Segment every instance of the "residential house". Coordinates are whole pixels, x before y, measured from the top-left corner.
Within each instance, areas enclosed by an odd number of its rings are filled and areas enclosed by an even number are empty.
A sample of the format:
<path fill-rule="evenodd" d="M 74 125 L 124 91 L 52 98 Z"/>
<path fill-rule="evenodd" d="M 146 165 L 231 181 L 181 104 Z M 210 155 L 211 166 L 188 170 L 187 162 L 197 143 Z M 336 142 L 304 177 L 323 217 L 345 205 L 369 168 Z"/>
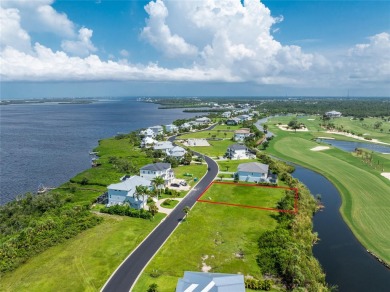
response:
<path fill-rule="evenodd" d="M 341 115 L 341 112 L 338 112 L 333 110 L 333 111 L 326 112 L 325 114 L 327 117 L 334 118 L 341 117 L 342 113 Z"/>
<path fill-rule="evenodd" d="M 234 134 L 234 140 L 237 141 L 244 141 L 245 139 L 246 138 L 251 136 L 250 129 L 248 128 L 242 128 L 240 129 L 235 131 Z"/>
<path fill-rule="evenodd" d="M 224 118 L 230 118 L 232 113 L 229 111 L 225 112 L 223 112 L 221 116 Z"/>
<path fill-rule="evenodd" d="M 192 130 L 192 125 L 188 123 L 183 123 L 180 127 L 179 125 L 179 129 L 184 131 L 188 131 Z"/>
<path fill-rule="evenodd" d="M 242 122 L 241 121 L 239 118 L 235 117 L 228 119 L 226 122 L 227 125 L 237 125 Z"/>
<path fill-rule="evenodd" d="M 245 292 L 245 288 L 244 275 L 236 274 L 212 273 L 197 272 L 193 272 L 185 271 L 183 278 L 179 278 L 176 288 L 176 292 Z"/>
<path fill-rule="evenodd" d="M 154 150 L 160 150 L 164 152 L 167 152 L 167 150 L 172 149 L 174 147 L 172 143 L 173 142 L 167 141 L 160 141 L 156 143 L 153 147 Z"/>
<path fill-rule="evenodd" d="M 233 144 L 228 147 L 225 156 L 233 160 L 245 159 L 249 159 L 248 158 L 250 154 L 247 147 L 245 145 L 239 144 Z"/>
<path fill-rule="evenodd" d="M 141 147 L 148 148 L 152 146 L 157 143 L 158 143 L 158 141 L 150 137 L 145 137 L 141 142 Z"/>
<path fill-rule="evenodd" d="M 141 130 L 140 132 L 140 136 L 141 135 L 145 137 L 151 138 L 155 138 L 156 136 L 156 135 L 153 130 L 152 130 L 149 128 L 145 130 Z"/>
<path fill-rule="evenodd" d="M 129 204 L 133 208 L 140 209 L 145 207 L 148 197 L 147 195 L 141 196 L 137 199 L 136 192 L 136 186 L 145 186 L 152 189 L 152 182 L 145 178 L 138 176 L 133 176 L 124 180 L 119 183 L 111 184 L 107 187 L 108 191 L 108 206 L 120 204 Z"/>
<path fill-rule="evenodd" d="M 270 174 L 269 171 L 269 167 L 268 165 L 256 162 L 249 162 L 251 163 L 247 163 L 239 164 L 238 169 L 236 174 L 238 177 L 240 181 L 253 182 L 257 183 L 262 182 L 272 182 L 276 183 L 277 178 Z"/>
<path fill-rule="evenodd" d="M 165 128 L 166 132 L 171 133 L 173 133 L 178 132 L 179 128 L 175 125 L 171 124 L 167 125 L 165 125 Z"/>
<path fill-rule="evenodd" d="M 252 120 L 252 118 L 248 115 L 241 115 L 236 118 L 240 119 L 241 122 Z"/>
<path fill-rule="evenodd" d="M 205 117 L 203 117 L 195 119 L 196 122 L 202 125 L 205 125 L 211 123 L 211 120 L 209 118 Z"/>
<path fill-rule="evenodd" d="M 165 184 L 167 184 L 171 183 L 174 178 L 174 173 L 172 169 L 171 168 L 171 164 L 167 163 L 152 163 L 154 164 L 149 164 L 145 166 L 140 169 L 140 176 L 146 179 L 151 180 L 159 176 L 163 178 L 165 180 Z"/>
<path fill-rule="evenodd" d="M 182 159 L 186 153 L 187 151 L 183 148 L 179 146 L 176 146 L 170 149 L 166 152 L 168 156 L 170 156 L 174 157 L 178 159 Z"/>
<path fill-rule="evenodd" d="M 153 131 L 155 135 L 156 136 L 165 134 L 164 133 L 164 131 L 162 126 L 159 125 L 150 127 L 148 128 Z"/>

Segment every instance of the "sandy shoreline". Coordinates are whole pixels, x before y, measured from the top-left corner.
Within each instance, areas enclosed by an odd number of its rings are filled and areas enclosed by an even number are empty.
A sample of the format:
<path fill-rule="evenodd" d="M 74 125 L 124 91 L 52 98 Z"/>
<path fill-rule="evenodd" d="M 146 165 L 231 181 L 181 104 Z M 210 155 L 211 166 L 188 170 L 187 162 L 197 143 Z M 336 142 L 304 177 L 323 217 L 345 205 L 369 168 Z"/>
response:
<path fill-rule="evenodd" d="M 388 143 L 382 142 L 376 139 L 368 140 L 362 137 L 348 133 L 344 132 L 332 131 L 330 131 L 329 130 L 325 132 L 331 134 L 336 134 L 341 135 L 352 138 L 363 141 L 368 142 L 380 144 L 386 145 L 390 145 L 390 143 Z M 329 139 L 328 137 L 327 139 Z"/>

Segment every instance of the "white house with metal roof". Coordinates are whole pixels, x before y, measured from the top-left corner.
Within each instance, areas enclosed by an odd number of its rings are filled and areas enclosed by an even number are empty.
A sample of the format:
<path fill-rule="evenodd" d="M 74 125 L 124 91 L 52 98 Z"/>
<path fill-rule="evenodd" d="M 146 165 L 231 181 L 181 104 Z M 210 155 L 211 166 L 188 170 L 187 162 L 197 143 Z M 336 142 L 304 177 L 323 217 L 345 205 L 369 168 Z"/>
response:
<path fill-rule="evenodd" d="M 179 129 L 177 126 L 173 124 L 168 124 L 170 125 L 165 125 L 165 128 L 166 132 L 171 133 L 178 132 L 178 128 Z"/>
<path fill-rule="evenodd" d="M 195 123 L 196 122 L 202 125 L 208 124 L 212 121 L 208 118 L 206 117 L 203 117 L 195 119 Z"/>
<path fill-rule="evenodd" d="M 228 147 L 225 156 L 228 158 L 234 160 L 244 159 L 248 159 L 250 154 L 247 147 L 245 145 L 239 144 L 233 144 Z"/>
<path fill-rule="evenodd" d="M 234 140 L 237 141 L 244 141 L 245 139 L 246 138 L 251 136 L 250 129 L 248 128 L 243 128 L 236 130 L 234 133 Z"/>
<path fill-rule="evenodd" d="M 171 168 L 171 164 L 169 163 L 153 163 L 142 167 L 140 170 L 140 176 L 146 179 L 151 180 L 159 176 L 161 177 L 165 180 L 165 184 L 167 184 L 171 183 L 174 178 L 174 173 L 172 169 Z"/>
<path fill-rule="evenodd" d="M 269 182 L 268 178 L 269 176 L 269 167 L 268 165 L 256 162 L 252 162 L 248 163 L 243 163 L 238 165 L 237 174 L 240 181 L 253 182 L 257 183 L 260 182 Z"/>
<path fill-rule="evenodd" d="M 108 206 L 120 204 L 124 204 L 128 203 L 132 208 L 140 209 L 145 207 L 148 197 L 147 195 L 141 196 L 137 199 L 136 194 L 136 186 L 144 186 L 152 188 L 152 184 L 150 180 L 139 176 L 132 176 L 119 183 L 111 184 L 107 187 L 108 191 Z"/>
<path fill-rule="evenodd" d="M 184 277 L 179 279 L 176 288 L 176 292 L 245 292 L 245 284 L 243 275 L 235 274 L 214 273 L 194 272 L 184 271 Z"/>
<path fill-rule="evenodd" d="M 183 148 L 179 146 L 176 146 L 170 149 L 166 152 L 168 156 L 174 157 L 178 159 L 182 159 L 186 153 L 187 151 Z"/>
<path fill-rule="evenodd" d="M 153 147 L 154 150 L 160 150 L 164 152 L 165 152 L 173 148 L 174 147 L 172 143 L 173 142 L 167 141 L 159 141 L 161 142 L 157 142 Z"/>

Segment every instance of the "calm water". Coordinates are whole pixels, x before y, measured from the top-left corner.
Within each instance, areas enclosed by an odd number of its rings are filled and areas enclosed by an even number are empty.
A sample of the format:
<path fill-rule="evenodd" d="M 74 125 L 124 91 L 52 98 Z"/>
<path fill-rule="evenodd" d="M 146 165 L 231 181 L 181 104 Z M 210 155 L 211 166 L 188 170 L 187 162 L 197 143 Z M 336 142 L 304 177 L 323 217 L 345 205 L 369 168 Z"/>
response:
<path fill-rule="evenodd" d="M 359 142 L 349 141 L 345 141 L 333 139 L 317 139 L 318 141 L 326 143 L 345 151 L 352 152 L 357 148 L 363 148 L 371 150 L 376 152 L 390 154 L 390 146 L 383 145 L 371 143 Z"/>
<path fill-rule="evenodd" d="M 0 194 L 0 204 L 3 204 L 15 198 L 16 195 L 30 191 L 35 192 L 40 182 L 46 186 L 57 186 L 65 182 L 78 173 L 90 167 L 90 158 L 89 153 L 97 144 L 99 139 L 110 137 L 120 132 L 124 133 L 158 124 L 167 124 L 178 118 L 188 118 L 197 115 L 193 113 L 183 113 L 181 109 L 158 110 L 155 104 L 138 102 L 133 99 L 123 99 L 121 100 L 99 101 L 92 104 L 74 104 L 62 105 L 53 103 L 30 105 L 18 105 L 0 106 Z"/>
<path fill-rule="evenodd" d="M 321 194 L 322 201 L 325 207 L 322 211 L 316 213 L 314 217 L 314 230 L 319 233 L 320 241 L 314 247 L 313 251 L 315 256 L 320 262 L 323 267 L 326 274 L 326 281 L 332 285 L 338 285 L 340 292 L 347 291 L 389 291 L 390 283 L 390 270 L 380 263 L 373 257 L 367 253 L 365 248 L 360 244 L 343 220 L 339 211 L 341 203 L 341 198 L 339 192 L 333 184 L 321 175 L 305 168 L 295 165 L 296 169 L 292 176 L 297 178 L 307 186 L 313 195 Z"/>

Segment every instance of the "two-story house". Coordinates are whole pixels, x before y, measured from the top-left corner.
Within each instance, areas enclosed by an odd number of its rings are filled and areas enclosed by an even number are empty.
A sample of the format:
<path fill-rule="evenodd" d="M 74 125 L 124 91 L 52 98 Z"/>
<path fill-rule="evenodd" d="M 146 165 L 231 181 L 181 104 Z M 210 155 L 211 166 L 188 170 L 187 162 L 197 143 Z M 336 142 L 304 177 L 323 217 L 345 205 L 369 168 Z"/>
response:
<path fill-rule="evenodd" d="M 140 176 L 146 179 L 151 180 L 152 180 L 157 177 L 161 177 L 165 180 L 165 184 L 169 184 L 173 181 L 174 177 L 174 173 L 172 169 L 171 168 L 171 164 L 169 163 L 153 163 L 142 167 L 140 170 Z"/>

